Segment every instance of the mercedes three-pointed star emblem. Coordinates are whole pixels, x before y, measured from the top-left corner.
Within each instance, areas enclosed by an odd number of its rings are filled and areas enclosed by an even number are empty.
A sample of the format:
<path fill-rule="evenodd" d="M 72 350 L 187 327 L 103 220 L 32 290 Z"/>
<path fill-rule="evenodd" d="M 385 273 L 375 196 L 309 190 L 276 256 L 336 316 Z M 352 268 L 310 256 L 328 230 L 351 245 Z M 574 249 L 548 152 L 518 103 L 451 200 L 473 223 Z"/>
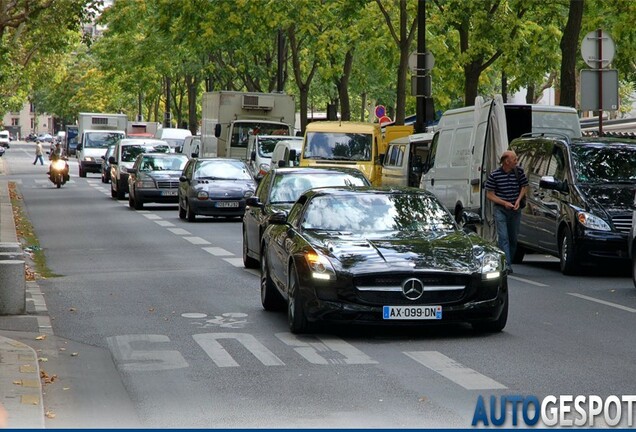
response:
<path fill-rule="evenodd" d="M 419 279 L 415 278 L 411 278 L 406 280 L 402 284 L 402 291 L 404 296 L 408 299 L 414 301 L 418 299 L 422 296 L 424 291 L 424 287 L 422 283 Z"/>

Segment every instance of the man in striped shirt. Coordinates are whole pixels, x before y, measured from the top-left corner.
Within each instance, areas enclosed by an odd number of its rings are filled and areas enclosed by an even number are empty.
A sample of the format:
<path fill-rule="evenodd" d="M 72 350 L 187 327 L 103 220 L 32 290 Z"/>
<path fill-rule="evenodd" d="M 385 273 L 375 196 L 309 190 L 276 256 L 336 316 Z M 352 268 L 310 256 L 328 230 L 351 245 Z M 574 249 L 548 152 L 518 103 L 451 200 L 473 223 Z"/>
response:
<path fill-rule="evenodd" d="M 494 214 L 499 248 L 505 252 L 508 270 L 512 274 L 512 261 L 516 248 L 521 216 L 521 201 L 527 192 L 528 180 L 522 168 L 517 166 L 517 156 L 513 151 L 507 150 L 502 155 L 500 161 L 501 166 L 490 173 L 485 186 L 487 198 L 494 203 Z"/>

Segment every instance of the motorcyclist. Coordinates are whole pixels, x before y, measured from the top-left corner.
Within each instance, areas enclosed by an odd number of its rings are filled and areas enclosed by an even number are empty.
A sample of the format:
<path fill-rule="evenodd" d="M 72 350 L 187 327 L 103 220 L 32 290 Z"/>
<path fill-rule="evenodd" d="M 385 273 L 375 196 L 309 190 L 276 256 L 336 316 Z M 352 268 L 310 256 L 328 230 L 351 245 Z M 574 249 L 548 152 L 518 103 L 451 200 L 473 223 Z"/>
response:
<path fill-rule="evenodd" d="M 60 143 L 56 143 L 54 149 L 50 152 L 49 159 L 53 162 L 59 159 L 67 160 L 65 153 L 63 148 L 62 148 Z M 68 163 L 65 163 L 64 176 L 65 181 L 68 181 L 70 179 L 69 174 L 69 167 Z M 48 173 L 50 177 L 51 165 L 50 163 Z"/>

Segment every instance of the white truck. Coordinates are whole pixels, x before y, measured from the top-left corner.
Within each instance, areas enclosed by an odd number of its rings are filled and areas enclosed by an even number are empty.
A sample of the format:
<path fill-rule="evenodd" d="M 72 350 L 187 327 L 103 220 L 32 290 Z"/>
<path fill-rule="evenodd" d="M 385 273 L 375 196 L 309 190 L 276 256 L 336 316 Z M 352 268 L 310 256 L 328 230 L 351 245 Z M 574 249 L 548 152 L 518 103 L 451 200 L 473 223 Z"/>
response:
<path fill-rule="evenodd" d="M 79 142 L 76 153 L 78 158 L 79 172 L 79 177 L 86 177 L 87 172 L 101 173 L 102 156 L 104 156 L 109 145 L 114 144 L 126 136 L 126 132 L 128 120 L 126 114 L 98 113 L 79 113 L 78 118 L 78 130 Z"/>
<path fill-rule="evenodd" d="M 247 155 L 247 148 L 250 135 L 293 135 L 295 119 L 295 103 L 292 96 L 281 93 L 265 93 L 225 91 L 205 92 L 202 99 L 202 143 L 199 157 L 227 157 L 245 159 Z"/>

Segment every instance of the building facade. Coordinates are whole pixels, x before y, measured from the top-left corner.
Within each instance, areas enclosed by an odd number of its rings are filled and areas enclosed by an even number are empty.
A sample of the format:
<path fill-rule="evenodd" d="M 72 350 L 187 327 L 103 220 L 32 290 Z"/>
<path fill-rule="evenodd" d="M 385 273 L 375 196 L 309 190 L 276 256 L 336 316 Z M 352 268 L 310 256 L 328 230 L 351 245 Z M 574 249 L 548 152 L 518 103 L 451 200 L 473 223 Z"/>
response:
<path fill-rule="evenodd" d="M 17 112 L 8 112 L 3 118 L 2 125 L 13 135 L 15 139 L 23 139 L 31 133 L 39 134 L 48 133 L 54 135 L 54 128 L 53 117 L 47 114 L 36 115 L 33 104 L 29 103 L 25 103 L 21 111 Z"/>

